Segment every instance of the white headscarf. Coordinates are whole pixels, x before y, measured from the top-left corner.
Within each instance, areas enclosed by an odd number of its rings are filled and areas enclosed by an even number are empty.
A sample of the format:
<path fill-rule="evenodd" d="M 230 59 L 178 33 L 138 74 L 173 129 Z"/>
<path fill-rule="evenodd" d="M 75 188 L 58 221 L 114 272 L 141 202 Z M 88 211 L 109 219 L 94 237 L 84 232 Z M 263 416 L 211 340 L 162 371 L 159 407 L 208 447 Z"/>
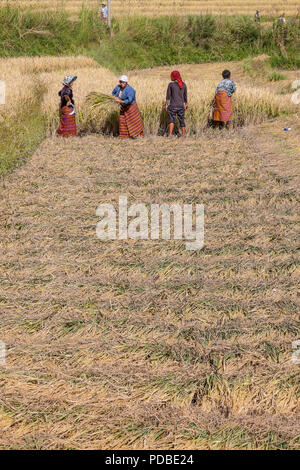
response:
<path fill-rule="evenodd" d="M 126 75 L 122 75 L 119 80 L 120 81 L 122 81 L 128 83 L 128 77 Z"/>

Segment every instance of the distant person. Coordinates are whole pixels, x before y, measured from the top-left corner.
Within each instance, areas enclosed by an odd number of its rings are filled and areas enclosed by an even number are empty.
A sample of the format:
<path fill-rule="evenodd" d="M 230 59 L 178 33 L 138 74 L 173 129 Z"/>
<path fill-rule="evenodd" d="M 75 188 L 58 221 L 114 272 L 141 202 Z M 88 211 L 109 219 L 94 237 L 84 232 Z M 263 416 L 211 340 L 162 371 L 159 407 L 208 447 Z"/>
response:
<path fill-rule="evenodd" d="M 61 120 L 57 131 L 57 135 L 65 137 L 76 136 L 77 132 L 76 126 L 75 107 L 73 96 L 72 86 L 74 82 L 77 78 L 76 76 L 67 76 L 62 80 L 63 87 L 58 94 L 61 100 L 60 104 L 60 108 Z"/>
<path fill-rule="evenodd" d="M 279 22 L 281 22 L 283 24 L 287 23 L 286 22 L 285 13 L 281 13 L 283 14 L 279 17 Z"/>
<path fill-rule="evenodd" d="M 231 72 L 228 70 L 224 70 L 222 73 L 223 80 L 219 83 L 216 89 L 215 94 L 214 107 L 213 120 L 218 124 L 220 128 L 226 126 L 229 130 L 232 125 L 232 94 L 236 91 L 236 87 L 235 83 L 231 79 Z"/>
<path fill-rule="evenodd" d="M 128 78 L 126 75 L 122 75 L 119 80 L 119 84 L 116 86 L 112 92 L 112 94 L 115 98 L 115 101 L 120 104 L 119 129 L 119 136 L 122 138 L 129 138 L 144 137 L 144 132 L 143 124 L 138 106 L 136 102 L 136 92 L 128 83 Z"/>
<path fill-rule="evenodd" d="M 100 9 L 100 12 L 102 21 L 107 22 L 108 15 L 108 11 L 107 7 L 105 3 L 102 3 L 102 5 Z"/>
<path fill-rule="evenodd" d="M 254 17 L 255 21 L 256 22 L 260 22 L 261 18 L 260 19 L 260 14 L 258 13 L 260 13 L 257 9 Z"/>
<path fill-rule="evenodd" d="M 185 112 L 188 107 L 187 100 L 187 86 L 182 80 L 180 73 L 177 71 L 173 71 L 171 74 L 171 81 L 168 86 L 166 96 L 166 101 L 165 108 L 169 115 L 169 136 L 172 136 L 176 119 L 177 115 L 178 117 L 182 133 L 182 137 L 186 135 Z"/>

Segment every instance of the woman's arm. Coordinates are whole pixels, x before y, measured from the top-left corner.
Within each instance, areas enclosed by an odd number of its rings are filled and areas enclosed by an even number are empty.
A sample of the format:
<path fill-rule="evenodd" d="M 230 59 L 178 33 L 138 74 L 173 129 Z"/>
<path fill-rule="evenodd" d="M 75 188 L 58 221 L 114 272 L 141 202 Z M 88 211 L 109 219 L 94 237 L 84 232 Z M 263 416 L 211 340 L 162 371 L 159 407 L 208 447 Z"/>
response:
<path fill-rule="evenodd" d="M 188 107 L 187 98 L 187 88 L 185 84 L 184 91 L 184 97 L 185 109 L 189 108 Z"/>
<path fill-rule="evenodd" d="M 122 99 L 117 98 L 116 101 L 121 104 L 129 105 L 133 103 L 135 100 L 135 93 L 134 89 L 126 87 L 123 92 L 122 95 Z"/>
<path fill-rule="evenodd" d="M 64 94 L 63 93 L 62 97 L 65 101 L 65 106 L 70 106 L 72 103 L 71 99 L 68 93 Z"/>
<path fill-rule="evenodd" d="M 118 96 L 120 90 L 120 86 L 118 85 L 113 89 L 112 94 L 114 96 Z"/>

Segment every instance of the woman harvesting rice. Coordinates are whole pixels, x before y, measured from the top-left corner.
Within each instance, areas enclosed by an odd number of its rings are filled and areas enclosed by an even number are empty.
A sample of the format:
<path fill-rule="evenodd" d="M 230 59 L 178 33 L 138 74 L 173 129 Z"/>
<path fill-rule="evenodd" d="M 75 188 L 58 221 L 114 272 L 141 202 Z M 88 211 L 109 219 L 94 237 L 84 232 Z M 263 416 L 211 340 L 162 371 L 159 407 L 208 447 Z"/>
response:
<path fill-rule="evenodd" d="M 214 111 L 213 120 L 218 123 L 221 128 L 225 124 L 228 129 L 232 126 L 232 95 L 236 90 L 236 86 L 234 82 L 230 79 L 231 75 L 230 70 L 224 70 L 222 74 L 223 79 L 218 85 L 215 94 Z"/>
<path fill-rule="evenodd" d="M 173 71 L 171 74 L 171 81 L 168 86 L 166 97 L 166 103 L 165 107 L 169 114 L 169 135 L 170 137 L 173 133 L 176 116 L 178 116 L 179 121 L 182 132 L 182 136 L 186 136 L 185 117 L 185 111 L 188 107 L 187 102 L 187 89 L 186 84 L 182 81 L 180 73 L 177 71 Z"/>
<path fill-rule="evenodd" d="M 144 137 L 143 127 L 143 123 L 140 114 L 139 109 L 136 102 L 136 93 L 134 89 L 128 84 L 128 77 L 125 75 L 121 75 L 119 83 L 113 90 L 112 95 L 115 96 L 115 101 L 121 105 L 119 121 L 119 136 L 122 138 L 134 138 L 139 136 Z"/>
<path fill-rule="evenodd" d="M 76 126 L 75 109 L 74 104 L 72 87 L 73 83 L 77 78 L 76 76 L 68 76 L 64 78 L 62 83 L 64 86 L 58 94 L 61 98 L 60 109 L 61 115 L 61 119 L 57 134 L 64 137 L 76 136 L 77 132 L 76 130 Z"/>

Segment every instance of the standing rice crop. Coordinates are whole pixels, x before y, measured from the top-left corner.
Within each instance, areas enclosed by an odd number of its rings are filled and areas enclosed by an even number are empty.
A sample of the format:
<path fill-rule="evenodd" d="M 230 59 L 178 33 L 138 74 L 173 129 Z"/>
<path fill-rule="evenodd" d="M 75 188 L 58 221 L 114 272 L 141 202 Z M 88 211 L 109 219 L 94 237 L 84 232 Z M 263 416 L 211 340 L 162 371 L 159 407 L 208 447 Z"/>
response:
<path fill-rule="evenodd" d="M 64 75 L 78 74 L 78 79 L 73 86 L 76 105 L 78 128 L 80 132 L 117 133 L 119 108 L 110 95 L 117 81 L 116 75 L 104 68 L 91 59 L 85 57 L 69 58 L 42 57 L 38 58 L 0 59 L 0 79 L 7 83 L 7 96 L 6 105 L 1 105 L 2 122 L 20 114 L 20 109 L 27 104 L 36 100 L 36 92 L 39 92 L 39 110 L 49 133 L 56 131 L 59 119 L 58 107 L 59 103 L 58 93 Z M 129 73 L 130 83 L 136 90 L 136 96 L 145 128 L 146 133 L 155 135 L 165 133 L 168 123 L 168 115 L 163 108 L 170 67 Z M 270 86 L 254 87 L 242 80 L 237 82 L 238 87 L 237 92 L 233 97 L 234 117 L 234 125 L 238 126 L 261 122 L 295 110 L 295 108 L 287 96 L 278 95 Z M 223 64 L 203 67 L 205 79 L 199 80 L 192 77 L 199 77 L 201 66 L 182 66 L 188 89 L 189 108 L 186 114 L 187 130 L 192 134 L 197 134 L 205 128 L 212 113 L 212 102 L 216 85 L 216 72 Z M 90 93 L 90 99 L 86 99 Z"/>
<path fill-rule="evenodd" d="M 203 14 L 203 12 L 218 15 L 232 15 L 233 4 L 231 0 L 216 1 L 214 0 L 153 0 L 152 2 L 144 0 L 114 0 L 112 3 L 112 13 L 114 17 L 120 17 L 130 15 L 138 15 L 154 17 L 166 15 Z M 53 11 L 59 9 L 66 9 L 67 12 L 72 14 L 79 13 L 83 6 L 91 8 L 97 8 L 99 3 L 97 0 L 68 0 L 66 3 L 61 0 L 20 0 L 12 2 L 20 8 L 25 9 L 30 9 L 34 11 Z M 263 14 L 269 16 L 279 15 L 283 9 L 283 4 L 281 0 L 256 0 L 255 7 L 263 11 Z M 253 15 L 253 7 L 250 3 L 246 4 L 244 0 L 236 0 L 234 4 L 234 14 Z M 299 3 L 295 0 L 287 0 L 284 5 L 284 10 L 288 16 L 296 14 L 299 8 Z M 7 0 L 0 0 L 0 6 L 7 6 Z"/>

